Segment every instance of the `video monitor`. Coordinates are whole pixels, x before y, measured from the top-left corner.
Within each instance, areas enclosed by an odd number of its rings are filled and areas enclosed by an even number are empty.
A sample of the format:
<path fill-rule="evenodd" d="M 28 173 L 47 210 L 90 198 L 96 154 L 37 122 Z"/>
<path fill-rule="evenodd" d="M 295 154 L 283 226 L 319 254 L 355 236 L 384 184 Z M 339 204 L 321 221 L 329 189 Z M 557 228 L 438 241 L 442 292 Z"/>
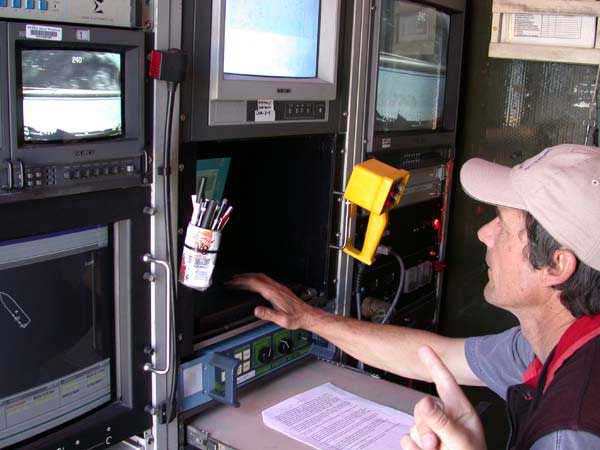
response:
<path fill-rule="evenodd" d="M 239 75 L 300 78 L 317 78 L 318 72 L 319 30 L 321 5 L 319 0 L 262 0 L 258 1 L 238 0 L 227 0 L 225 14 L 224 73 Z"/>
<path fill-rule="evenodd" d="M 375 115 L 375 132 L 422 130 L 436 130 L 442 124 L 445 106 L 450 25 L 450 14 L 412 1 L 400 0 L 383 0 L 379 38 L 376 94 Z"/>
<path fill-rule="evenodd" d="M 122 57 L 120 53 L 106 51 L 47 48 L 30 49 L 24 48 L 20 50 L 19 96 L 22 115 L 22 126 L 19 132 L 22 143 L 47 143 L 114 138 L 124 136 Z"/>

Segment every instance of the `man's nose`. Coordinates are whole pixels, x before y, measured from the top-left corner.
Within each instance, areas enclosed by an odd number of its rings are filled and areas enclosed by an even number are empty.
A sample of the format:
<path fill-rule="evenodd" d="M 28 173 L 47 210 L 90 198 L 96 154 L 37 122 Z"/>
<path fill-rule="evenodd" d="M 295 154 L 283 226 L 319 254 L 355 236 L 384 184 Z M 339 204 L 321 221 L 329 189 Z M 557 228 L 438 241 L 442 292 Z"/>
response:
<path fill-rule="evenodd" d="M 492 221 L 484 225 L 478 230 L 477 235 L 479 240 L 488 247 L 492 247 L 493 245 Z"/>

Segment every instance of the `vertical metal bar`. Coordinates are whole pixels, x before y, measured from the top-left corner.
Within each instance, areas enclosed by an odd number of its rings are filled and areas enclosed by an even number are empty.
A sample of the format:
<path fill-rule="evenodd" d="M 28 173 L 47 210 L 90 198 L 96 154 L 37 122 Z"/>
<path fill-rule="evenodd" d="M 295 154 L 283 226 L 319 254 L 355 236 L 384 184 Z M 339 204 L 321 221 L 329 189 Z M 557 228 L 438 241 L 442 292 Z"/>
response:
<path fill-rule="evenodd" d="M 353 27 L 351 47 L 349 88 L 347 92 L 354 93 L 349 97 L 347 131 L 345 145 L 345 156 L 343 172 L 343 182 L 346 183 L 354 166 L 364 160 L 364 150 L 368 95 L 368 86 L 371 56 L 370 46 L 374 8 L 369 0 L 356 0 L 354 4 L 353 17 Z M 337 282 L 336 291 L 336 313 L 343 316 L 350 316 L 353 270 L 353 263 L 352 258 L 340 251 L 338 255 L 336 278 Z M 343 201 L 341 211 L 341 218 L 338 233 L 344 233 L 346 210 L 349 206 Z M 355 228 L 355 224 L 351 223 L 349 235 L 353 235 Z M 340 190 L 345 190 L 343 185 Z"/>
<path fill-rule="evenodd" d="M 179 128 L 179 89 L 175 94 L 171 147 L 171 160 L 168 165 L 163 159 L 164 133 L 166 120 L 168 92 L 166 82 L 154 81 L 154 95 L 152 107 L 153 129 L 153 183 L 151 193 L 151 202 L 157 213 L 151 217 L 151 238 L 150 253 L 158 259 L 167 260 L 167 245 L 172 244 L 171 252 L 175 252 L 177 221 L 178 176 Z M 154 49 L 181 48 L 182 8 L 182 0 L 155 0 L 153 16 L 154 32 Z M 166 310 L 168 298 L 166 294 L 170 280 L 160 277 L 151 286 L 152 305 L 151 312 L 152 335 L 151 344 L 156 351 L 155 355 L 165 355 L 169 345 L 167 325 L 162 314 Z M 178 425 L 176 420 L 169 424 L 162 424 L 159 416 L 154 416 L 152 433 L 154 438 L 152 446 L 156 450 L 174 450 L 178 448 Z M 151 377 L 152 383 L 152 406 L 159 407 L 168 401 L 171 373 L 164 375 L 153 373 Z M 163 211 L 164 196 L 163 179 L 158 168 L 168 166 L 172 167 L 170 188 L 172 211 Z M 172 215 L 173 235 L 167 238 L 165 227 L 165 216 L 168 212 Z M 158 362 L 154 357 L 152 362 L 155 366 Z"/>

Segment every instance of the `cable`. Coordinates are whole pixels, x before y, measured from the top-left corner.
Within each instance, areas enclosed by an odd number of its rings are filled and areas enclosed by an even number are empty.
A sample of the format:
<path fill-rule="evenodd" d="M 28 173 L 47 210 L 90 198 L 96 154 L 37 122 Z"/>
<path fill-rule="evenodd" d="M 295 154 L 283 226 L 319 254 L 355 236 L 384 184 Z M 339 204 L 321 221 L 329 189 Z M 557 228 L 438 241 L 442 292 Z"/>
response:
<path fill-rule="evenodd" d="M 381 323 L 384 324 L 388 321 L 400 297 L 403 290 L 405 281 L 406 275 L 405 267 L 402 259 L 399 254 L 389 247 L 385 246 L 378 246 L 377 251 L 378 254 L 391 255 L 395 257 L 398 262 L 400 269 L 400 277 L 396 293 L 388 311 L 383 318 Z"/>
<path fill-rule="evenodd" d="M 386 246 L 377 246 L 377 254 L 382 255 L 390 255 L 394 256 L 398 263 L 400 270 L 400 275 L 398 285 L 393 299 L 388 310 L 385 314 L 380 324 L 386 324 L 390 318 L 400 298 L 404 288 L 406 273 L 405 266 L 400 255 L 391 248 Z M 357 312 L 357 319 L 362 321 L 362 303 L 361 292 L 362 278 L 366 269 L 366 265 L 362 263 L 358 263 L 357 271 L 355 277 L 354 282 L 355 300 Z M 358 360 L 357 368 L 364 371 L 364 363 Z"/>
<path fill-rule="evenodd" d="M 170 180 L 171 170 L 170 166 L 171 146 L 171 139 L 175 93 L 179 83 L 170 81 L 167 84 L 168 88 L 167 105 L 163 149 L 163 188 L 164 192 L 163 201 L 163 205 L 165 220 L 165 231 L 167 238 L 167 244 L 166 249 L 167 261 L 171 267 L 171 278 L 168 283 L 170 291 L 171 311 L 175 310 L 175 299 L 177 291 L 176 271 L 175 269 L 176 265 L 174 253 L 172 249 L 172 240 L 171 197 Z M 177 381 L 176 371 L 172 369 L 169 378 L 167 382 L 169 390 L 167 401 L 167 423 L 170 423 L 175 417 L 176 406 L 175 402 Z M 175 337 L 176 325 L 175 314 L 171 314 L 171 333 L 167 334 L 171 336 L 170 342 L 166 343 L 171 347 L 171 367 L 175 367 L 176 359 L 175 351 L 176 343 Z"/>

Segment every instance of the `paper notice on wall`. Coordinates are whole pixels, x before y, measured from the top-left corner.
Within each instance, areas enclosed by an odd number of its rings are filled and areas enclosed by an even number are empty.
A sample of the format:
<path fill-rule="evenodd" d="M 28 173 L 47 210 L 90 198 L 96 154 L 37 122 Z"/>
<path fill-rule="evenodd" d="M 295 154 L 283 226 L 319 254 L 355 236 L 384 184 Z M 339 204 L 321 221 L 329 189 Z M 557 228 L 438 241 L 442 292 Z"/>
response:
<path fill-rule="evenodd" d="M 501 41 L 509 43 L 587 48 L 595 47 L 596 29 L 596 17 L 549 15 L 519 13 L 521 14 L 503 14 L 503 29 Z"/>
<path fill-rule="evenodd" d="M 275 121 L 275 117 L 274 102 L 273 100 L 267 100 L 261 99 L 263 100 L 258 100 L 257 105 L 257 109 L 255 112 L 255 122 L 270 122 Z"/>
<path fill-rule="evenodd" d="M 282 402 L 262 412 L 265 425 L 290 437 L 320 450 L 397 450 L 402 436 L 408 433 L 414 421 L 413 417 L 407 414 L 360 397 L 343 390 L 330 383 L 326 383 Z"/>

